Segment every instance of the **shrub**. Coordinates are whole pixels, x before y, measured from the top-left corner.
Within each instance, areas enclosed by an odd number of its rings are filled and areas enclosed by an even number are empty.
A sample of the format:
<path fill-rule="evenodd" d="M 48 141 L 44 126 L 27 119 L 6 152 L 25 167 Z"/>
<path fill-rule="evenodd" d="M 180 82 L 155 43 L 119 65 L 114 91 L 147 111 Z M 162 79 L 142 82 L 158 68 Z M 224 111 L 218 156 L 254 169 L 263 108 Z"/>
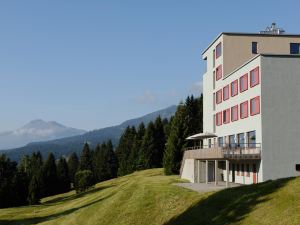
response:
<path fill-rule="evenodd" d="M 76 193 L 80 193 L 85 191 L 92 187 L 94 185 L 94 181 L 93 174 L 90 170 L 82 170 L 84 171 L 80 171 L 75 174 L 75 178 L 74 187 L 76 191 Z"/>

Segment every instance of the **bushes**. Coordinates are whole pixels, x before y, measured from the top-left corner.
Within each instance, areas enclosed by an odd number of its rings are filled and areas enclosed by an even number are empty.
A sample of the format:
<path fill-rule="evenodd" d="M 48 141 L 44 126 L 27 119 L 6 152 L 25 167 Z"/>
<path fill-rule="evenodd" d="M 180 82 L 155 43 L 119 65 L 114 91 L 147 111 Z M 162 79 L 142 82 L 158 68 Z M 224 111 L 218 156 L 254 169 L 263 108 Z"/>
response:
<path fill-rule="evenodd" d="M 94 179 L 92 171 L 88 170 L 82 170 L 84 171 L 80 171 L 75 174 L 75 178 L 74 187 L 76 191 L 76 193 L 80 193 L 85 191 L 92 187 L 95 183 L 94 184 Z"/>

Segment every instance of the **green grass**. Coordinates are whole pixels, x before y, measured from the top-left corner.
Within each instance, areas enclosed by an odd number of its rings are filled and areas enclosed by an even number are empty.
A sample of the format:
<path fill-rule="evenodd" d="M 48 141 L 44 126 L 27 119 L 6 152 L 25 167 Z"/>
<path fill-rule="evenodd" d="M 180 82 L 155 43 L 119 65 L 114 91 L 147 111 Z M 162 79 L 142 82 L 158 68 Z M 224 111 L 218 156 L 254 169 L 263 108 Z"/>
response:
<path fill-rule="evenodd" d="M 134 174 L 98 184 L 95 188 L 86 193 L 78 195 L 72 192 L 43 199 L 41 205 L 4 209 L 0 209 L 0 224 L 62 224 L 66 225 L 71 224 L 86 225 L 90 224 L 111 225 L 117 224 L 124 225 L 143 225 L 162 224 L 169 225 L 178 224 L 182 225 L 199 224 L 300 224 L 300 178 L 294 179 L 285 179 L 256 185 L 239 187 L 211 193 L 201 194 L 178 187 L 172 184 L 179 181 L 178 176 L 164 176 L 161 169 L 154 169 L 134 173 Z"/>

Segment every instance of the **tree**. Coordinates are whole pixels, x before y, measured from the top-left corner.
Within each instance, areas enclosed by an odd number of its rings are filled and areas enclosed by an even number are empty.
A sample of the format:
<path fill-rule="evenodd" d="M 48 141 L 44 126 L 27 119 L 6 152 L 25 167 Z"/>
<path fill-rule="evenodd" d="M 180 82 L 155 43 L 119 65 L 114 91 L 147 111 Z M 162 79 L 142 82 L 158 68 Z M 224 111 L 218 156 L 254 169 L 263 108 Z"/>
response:
<path fill-rule="evenodd" d="M 173 120 L 172 121 L 171 129 L 164 154 L 163 162 L 165 174 L 167 175 L 174 174 L 178 174 L 180 169 L 181 162 L 183 154 L 183 150 L 185 142 L 184 131 L 185 133 L 185 110 L 183 105 L 179 105 L 176 113 Z"/>
<path fill-rule="evenodd" d="M 41 187 L 40 186 L 39 177 L 38 179 L 37 175 L 33 175 L 33 176 L 30 182 L 29 187 L 29 192 L 28 201 L 30 205 L 39 204 L 40 202 L 41 195 L 40 190 Z"/>
<path fill-rule="evenodd" d="M 75 177 L 75 181 L 74 186 L 77 193 L 80 193 L 85 191 L 92 187 L 94 184 L 93 179 L 93 175 L 92 171 L 88 170 L 84 170 L 76 173 Z"/>
<path fill-rule="evenodd" d="M 108 178 L 110 179 L 115 178 L 117 177 L 118 165 L 118 160 L 113 148 L 113 145 L 111 140 L 110 139 L 107 143 L 106 158 L 108 174 Z"/>
<path fill-rule="evenodd" d="M 70 191 L 70 181 L 68 167 L 66 159 L 62 157 L 60 157 L 60 158 L 57 165 L 57 169 L 58 185 L 58 193 L 64 193 Z"/>
<path fill-rule="evenodd" d="M 88 170 L 93 171 L 93 154 L 89 146 L 86 142 L 81 153 L 79 164 L 79 170 L 83 171 L 84 170 Z"/>
<path fill-rule="evenodd" d="M 79 165 L 79 160 L 77 155 L 74 151 L 70 156 L 68 160 L 68 166 L 70 182 L 74 184 L 75 176 L 76 173 L 78 169 Z"/>
<path fill-rule="evenodd" d="M 135 140 L 136 132 L 135 127 L 130 127 L 128 126 L 123 134 L 120 139 L 119 144 L 116 150 L 116 153 L 118 157 L 119 165 L 118 171 L 118 175 L 122 176 L 127 174 L 131 173 L 132 169 L 132 165 L 131 167 L 132 162 L 130 162 L 130 155 L 133 148 L 134 138 Z"/>
<path fill-rule="evenodd" d="M 56 164 L 54 155 L 51 153 L 50 153 L 43 167 L 43 174 L 44 178 L 45 188 L 44 196 L 50 196 L 58 193 L 57 186 L 58 181 Z"/>
<path fill-rule="evenodd" d="M 135 170 L 143 168 L 142 163 L 143 165 L 142 153 L 143 155 L 144 151 L 142 148 L 143 137 L 144 137 L 146 130 L 144 123 L 141 123 L 138 128 L 136 136 L 135 136 L 131 152 L 130 151 L 129 161 L 131 164 L 131 172 L 134 172 Z"/>
<path fill-rule="evenodd" d="M 103 145 L 98 144 L 95 149 L 93 157 L 93 162 L 94 176 L 96 180 L 96 182 L 100 182 L 105 180 L 106 175 L 105 160 L 105 152 L 107 147 L 105 143 L 101 144 Z"/>

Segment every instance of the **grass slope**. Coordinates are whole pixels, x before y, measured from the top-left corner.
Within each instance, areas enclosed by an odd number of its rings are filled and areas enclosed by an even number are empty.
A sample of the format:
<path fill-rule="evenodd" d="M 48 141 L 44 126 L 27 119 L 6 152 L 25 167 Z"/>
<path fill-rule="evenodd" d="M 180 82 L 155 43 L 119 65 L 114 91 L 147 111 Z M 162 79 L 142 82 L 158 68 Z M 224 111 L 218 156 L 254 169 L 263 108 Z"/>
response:
<path fill-rule="evenodd" d="M 72 192 L 43 199 L 42 204 L 37 206 L 30 206 L 6 209 L 0 209 L 0 224 L 75 224 L 86 225 L 90 224 L 111 225 L 115 224 L 126 225 L 143 225 L 160 224 L 171 225 L 178 224 L 182 225 L 199 224 L 300 224 L 300 178 L 294 179 L 285 179 L 256 185 L 234 188 L 212 193 L 201 194 L 178 187 L 172 184 L 179 181 L 177 176 L 164 176 L 161 169 L 154 169 L 134 173 L 134 174 L 98 184 L 94 189 L 79 196 Z"/>

